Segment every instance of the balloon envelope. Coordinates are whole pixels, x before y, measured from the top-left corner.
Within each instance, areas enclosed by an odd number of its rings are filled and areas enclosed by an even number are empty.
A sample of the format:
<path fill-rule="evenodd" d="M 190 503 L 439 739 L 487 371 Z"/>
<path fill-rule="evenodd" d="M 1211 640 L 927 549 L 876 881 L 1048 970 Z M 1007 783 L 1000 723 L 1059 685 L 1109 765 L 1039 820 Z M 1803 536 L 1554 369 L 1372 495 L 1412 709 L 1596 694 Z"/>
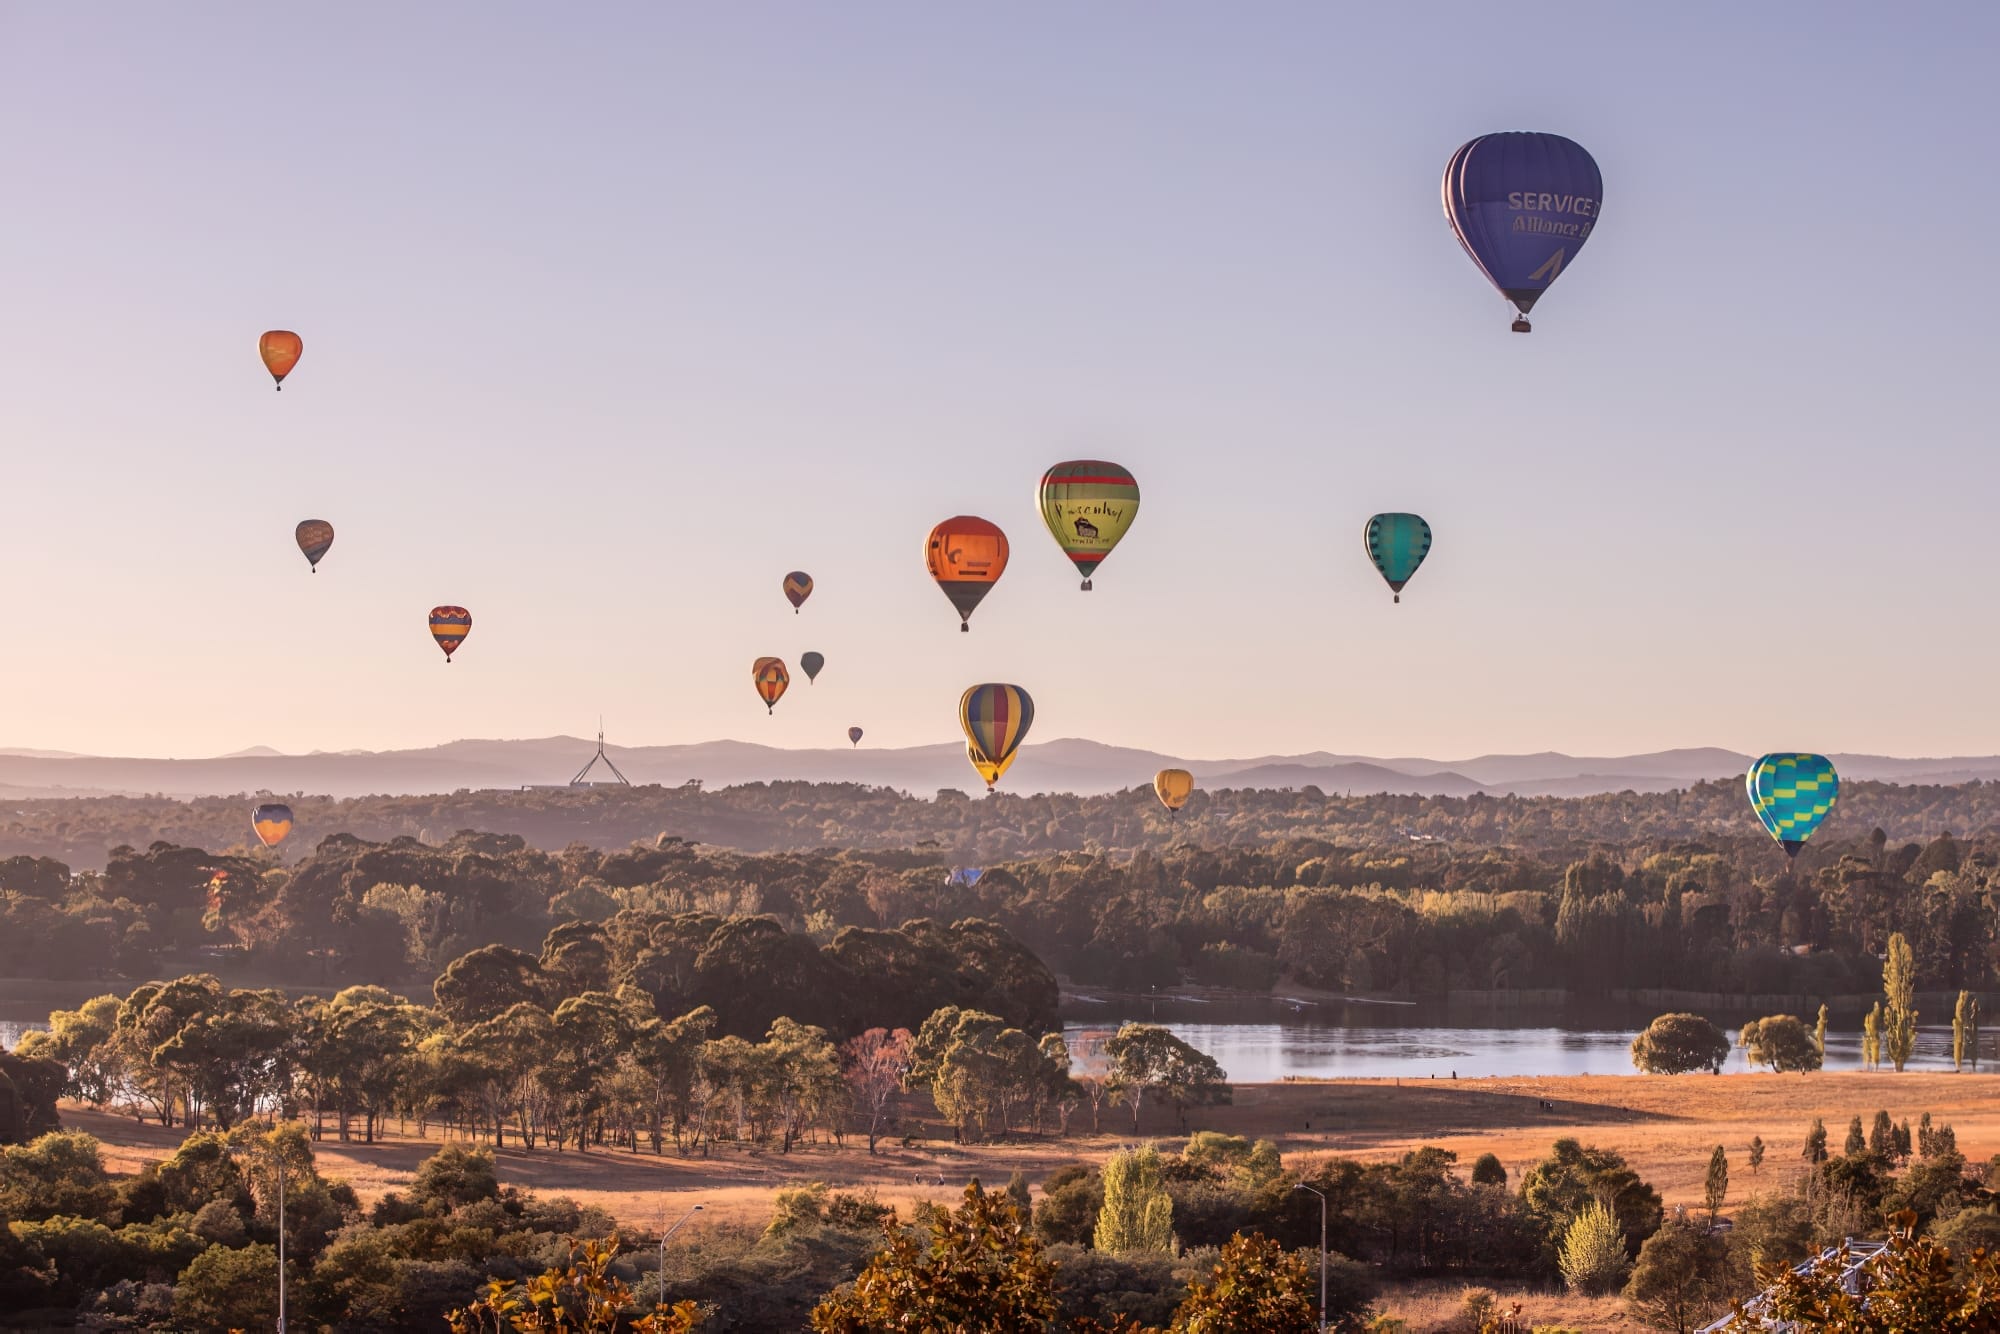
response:
<path fill-rule="evenodd" d="M 960 614 L 963 630 L 969 630 L 969 616 L 1006 569 L 1010 549 L 1004 533 L 990 521 L 973 516 L 956 516 L 935 525 L 925 544 L 927 569 Z"/>
<path fill-rule="evenodd" d="M 1154 782 L 1154 789 L 1159 800 L 1171 812 L 1176 812 L 1184 806 L 1194 789 L 1194 778 L 1187 770 L 1168 768 L 1157 772 Z"/>
<path fill-rule="evenodd" d="M 1078 460 L 1056 464 L 1042 476 L 1037 502 L 1048 529 L 1084 579 L 1082 587 L 1089 591 L 1095 570 L 1123 537 L 1138 513 L 1140 494 L 1133 475 L 1120 465 L 1097 460 Z"/>
<path fill-rule="evenodd" d="M 1750 766 L 1746 776 L 1747 793 L 1758 819 L 1789 856 L 1795 858 L 1800 848 L 1833 809 L 1838 791 L 1838 776 L 1833 766 L 1824 756 L 1802 753 L 1772 753 L 1762 756 Z"/>
<path fill-rule="evenodd" d="M 448 663 L 469 632 L 472 624 L 469 611 L 462 607 L 442 605 L 432 609 L 429 615 L 429 624 L 431 632 L 438 645 L 444 653 Z"/>
<path fill-rule="evenodd" d="M 309 561 L 309 565 L 316 573 L 316 566 L 328 551 L 334 539 L 334 530 L 331 524 L 323 520 L 309 519 L 299 523 L 295 530 L 295 539 L 299 548 Z"/>
<path fill-rule="evenodd" d="M 809 682 L 815 680 L 824 665 L 824 656 L 817 652 L 809 651 L 801 655 L 800 661 L 802 669 L 808 677 Z"/>
<path fill-rule="evenodd" d="M 793 571 L 784 576 L 783 589 L 785 595 L 797 611 L 812 593 L 814 585 L 812 578 L 803 571 Z"/>
<path fill-rule="evenodd" d="M 857 746 L 864 734 L 863 728 L 856 726 L 851 726 L 848 730 L 847 734 L 852 745 Z"/>
<path fill-rule="evenodd" d="M 276 330 L 264 332 L 259 338 L 259 355 L 280 390 L 285 378 L 295 367 L 302 355 L 302 340 L 295 332 Z"/>
<path fill-rule="evenodd" d="M 280 803 L 267 803 L 256 806 L 252 813 L 253 829 L 266 847 L 274 847 L 283 842 L 292 830 L 294 820 L 293 813 L 287 805 Z"/>
<path fill-rule="evenodd" d="M 1007 684 L 988 683 L 971 687 L 961 696 L 960 721 L 968 742 L 968 758 L 991 789 L 1011 764 L 1033 721 L 1034 705 L 1028 693 L 1020 687 Z"/>
<path fill-rule="evenodd" d="M 1432 532 L 1427 522 L 1417 515 L 1404 513 L 1385 513 L 1372 516 L 1364 529 L 1364 545 L 1368 556 L 1400 601 L 1400 592 L 1428 554 L 1432 541 Z"/>
<path fill-rule="evenodd" d="M 1455 236 L 1485 276 L 1525 317 L 1548 286 L 1572 263 L 1597 223 L 1603 186 L 1597 164 L 1582 147 L 1561 135 L 1513 132 L 1483 135 L 1462 146 L 1449 160 L 1442 183 L 1443 207 Z M 1516 330 L 1526 332 L 1526 318 L 1516 322 Z"/>
<path fill-rule="evenodd" d="M 767 705 L 767 712 L 774 712 L 775 703 L 782 697 L 789 685 L 789 672 L 781 659 L 766 656 L 758 658 L 753 665 L 753 682 L 759 695 Z"/>

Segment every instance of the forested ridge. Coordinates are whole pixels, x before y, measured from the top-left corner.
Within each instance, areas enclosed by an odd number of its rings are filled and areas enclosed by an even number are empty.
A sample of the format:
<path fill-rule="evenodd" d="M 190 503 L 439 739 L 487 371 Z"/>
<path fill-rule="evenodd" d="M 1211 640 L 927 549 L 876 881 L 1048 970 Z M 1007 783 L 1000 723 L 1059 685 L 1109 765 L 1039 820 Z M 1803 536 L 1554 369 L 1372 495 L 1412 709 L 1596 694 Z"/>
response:
<path fill-rule="evenodd" d="M 1922 990 L 1991 989 L 2000 978 L 2000 918 L 1993 899 L 2000 838 L 1990 833 L 1902 841 L 1862 825 L 1846 802 L 1793 865 L 1740 812 L 1724 832 L 1584 839 L 1616 798 L 1550 803 L 1577 836 L 1520 844 L 1301 834 L 1205 842 L 1195 820 L 1130 849 L 1065 851 L 986 860 L 975 875 L 945 846 L 749 853 L 659 834 L 611 850 L 579 842 L 547 852 L 520 834 L 461 832 L 433 841 L 325 834 L 293 865 L 234 841 L 219 852 L 165 840 L 113 848 L 102 871 L 77 871 L 53 858 L 0 859 L 0 976 L 134 979 L 214 968 L 331 987 L 356 982 L 425 988 L 456 958 L 494 943 L 540 955 L 555 932 L 588 923 L 674 918 L 694 923 L 683 948 L 699 956 L 711 934 L 742 954 L 751 973 L 792 956 L 831 959 L 840 1000 L 804 999 L 801 1006 L 866 1005 L 873 963 L 860 960 L 910 922 L 1019 942 L 1048 970 L 1087 985 L 1141 989 L 1184 982 L 1263 990 L 1281 980 L 1346 991 L 1426 995 L 1455 990 L 1659 988 L 1830 996 L 1868 993 L 1890 934 L 1911 940 Z M 1378 799 L 1379 818 L 1423 825 L 1482 804 Z M 1983 803 L 1987 788 L 1940 789 L 1939 810 Z M 987 800 L 909 804 L 909 810 L 999 810 L 1008 805 Z M 1332 801 L 1292 793 L 1282 799 L 1326 808 Z M 1134 811 L 1134 826 L 1159 824 L 1157 814 Z M 1891 789 L 1909 803 L 1923 790 Z"/>
<path fill-rule="evenodd" d="M 1620 793 L 1583 797 L 1341 795 L 1312 788 L 1197 790 L 1176 819 L 1169 819 L 1146 786 L 1100 796 L 1000 793 L 976 798 L 948 789 L 929 797 L 855 784 L 784 782 L 725 787 L 598 787 L 569 790 L 462 791 L 446 795 L 333 799 L 301 794 L 285 797 L 299 817 L 293 850 L 337 831 L 375 842 L 406 836 L 436 844 L 463 829 L 506 831 L 547 852 L 579 842 L 610 851 L 666 834 L 746 852 L 936 847 L 942 858 L 977 865 L 1049 852 L 1158 850 L 1181 842 L 1234 847 L 1307 837 L 1347 843 L 1391 843 L 1420 835 L 1468 848 L 1509 847 L 1538 851 L 1754 834 L 1739 777 L 1666 793 Z M 100 869 L 115 846 L 145 847 L 157 840 L 216 849 L 244 844 L 253 796 L 182 801 L 154 796 L 15 801 L 0 810 L 0 856 L 52 857 L 78 869 Z M 1979 831 L 2000 825 L 2000 782 L 1926 787 L 1848 780 L 1821 838 L 1862 837 L 1879 826 L 1894 840 L 1927 839 L 1944 830 Z"/>

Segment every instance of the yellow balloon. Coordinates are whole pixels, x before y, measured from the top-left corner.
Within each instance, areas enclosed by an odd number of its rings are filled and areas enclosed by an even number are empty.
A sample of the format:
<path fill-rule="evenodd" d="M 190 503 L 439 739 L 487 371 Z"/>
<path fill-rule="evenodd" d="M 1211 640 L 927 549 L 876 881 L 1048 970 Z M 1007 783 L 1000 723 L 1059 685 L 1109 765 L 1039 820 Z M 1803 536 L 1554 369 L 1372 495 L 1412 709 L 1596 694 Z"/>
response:
<path fill-rule="evenodd" d="M 1159 771 L 1154 780 L 1154 790 L 1162 805 L 1171 812 L 1176 812 L 1184 806 L 1194 790 L 1194 778 L 1187 770 L 1169 768 Z"/>
<path fill-rule="evenodd" d="M 990 790 L 1013 764 L 1018 752 L 1008 754 L 1005 758 L 997 762 L 992 762 L 983 757 L 974 745 L 967 743 L 967 757 L 969 761 L 987 785 Z"/>

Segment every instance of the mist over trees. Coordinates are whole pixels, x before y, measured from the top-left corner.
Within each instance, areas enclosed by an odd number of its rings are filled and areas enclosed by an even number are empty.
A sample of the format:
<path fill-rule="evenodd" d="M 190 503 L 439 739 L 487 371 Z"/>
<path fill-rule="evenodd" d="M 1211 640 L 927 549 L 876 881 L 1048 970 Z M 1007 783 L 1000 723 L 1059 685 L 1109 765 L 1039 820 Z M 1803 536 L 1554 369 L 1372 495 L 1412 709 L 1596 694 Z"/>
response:
<path fill-rule="evenodd" d="M 374 843 L 409 837 L 435 846 L 464 829 L 505 830 L 546 852 L 581 843 L 607 850 L 654 840 L 661 832 L 749 853 L 935 848 L 942 859 L 976 866 L 1048 853 L 1157 851 L 1183 841 L 1218 847 L 1305 838 L 1386 846 L 1428 836 L 1470 848 L 1513 848 L 1579 856 L 1595 844 L 1657 844 L 1700 839 L 1765 841 L 1746 812 L 1741 779 L 1727 778 L 1665 793 L 1618 793 L 1584 797 L 1345 795 L 1315 789 L 1198 789 L 1172 822 L 1147 786 L 1099 796 L 1000 793 L 974 798 L 953 789 L 926 796 L 857 784 L 778 782 L 705 789 L 699 786 L 467 791 L 437 795 L 333 799 L 305 794 L 284 795 L 299 819 L 286 860 L 335 830 Z M 111 849 L 162 842 L 217 849 L 243 848 L 254 795 L 226 798 L 103 797 L 12 801 L 0 814 L 0 856 L 50 857 L 76 869 L 102 870 Z M 1839 806 L 1811 846 L 1843 838 L 1861 842 L 1877 826 L 1893 841 L 1929 840 L 1940 830 L 1984 830 L 2000 824 L 2000 782 L 1913 786 L 1851 780 L 1842 783 Z"/>

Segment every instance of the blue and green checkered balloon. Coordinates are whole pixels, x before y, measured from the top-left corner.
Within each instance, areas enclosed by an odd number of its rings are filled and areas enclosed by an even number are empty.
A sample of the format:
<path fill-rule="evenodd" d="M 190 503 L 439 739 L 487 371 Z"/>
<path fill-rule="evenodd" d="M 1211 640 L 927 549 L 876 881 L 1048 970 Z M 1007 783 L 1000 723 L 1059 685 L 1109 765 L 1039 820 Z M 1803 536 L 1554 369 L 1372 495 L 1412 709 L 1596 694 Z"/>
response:
<path fill-rule="evenodd" d="M 1839 782 L 1834 766 L 1822 755 L 1797 753 L 1775 753 L 1762 756 L 1751 765 L 1746 776 L 1747 793 L 1758 819 L 1793 859 L 1804 842 L 1817 829 L 1835 805 Z"/>

